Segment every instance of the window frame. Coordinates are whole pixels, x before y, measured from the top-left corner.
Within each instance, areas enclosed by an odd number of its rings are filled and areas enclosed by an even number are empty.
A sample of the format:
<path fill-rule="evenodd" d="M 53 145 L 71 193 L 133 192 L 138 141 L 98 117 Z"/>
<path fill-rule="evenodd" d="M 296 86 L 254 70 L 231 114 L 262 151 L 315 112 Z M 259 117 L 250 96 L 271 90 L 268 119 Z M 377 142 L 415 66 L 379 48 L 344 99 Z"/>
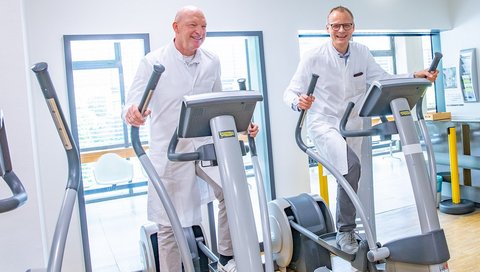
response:
<path fill-rule="evenodd" d="M 70 119 L 72 130 L 72 134 L 77 144 L 79 141 L 79 134 L 78 127 L 74 85 L 73 76 L 73 70 L 108 68 L 119 68 L 119 80 L 123 81 L 121 66 L 118 65 L 118 61 L 119 55 L 118 48 L 115 48 L 115 60 L 83 61 L 72 61 L 71 48 L 71 42 L 75 41 L 96 40 L 115 40 L 138 39 L 142 39 L 144 42 L 144 56 L 150 51 L 150 39 L 148 33 L 137 33 L 133 34 L 103 34 L 81 35 L 63 35 L 64 44 L 65 64 L 67 84 L 69 109 L 70 111 Z M 122 144 L 110 145 L 106 145 L 88 148 L 79 147 L 81 152 L 94 151 L 117 148 L 126 148 L 130 146 L 129 133 L 127 125 L 123 123 L 123 135 L 124 141 Z M 120 92 L 122 106 L 125 102 L 126 96 L 126 90 L 124 85 L 120 83 Z"/>

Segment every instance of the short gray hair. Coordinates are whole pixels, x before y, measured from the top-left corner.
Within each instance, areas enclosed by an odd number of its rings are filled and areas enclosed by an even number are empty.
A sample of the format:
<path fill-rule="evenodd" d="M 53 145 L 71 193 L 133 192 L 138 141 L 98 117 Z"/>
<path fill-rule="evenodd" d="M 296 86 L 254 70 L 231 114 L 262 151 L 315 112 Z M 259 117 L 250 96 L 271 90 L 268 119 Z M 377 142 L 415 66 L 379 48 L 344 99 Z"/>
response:
<path fill-rule="evenodd" d="M 348 13 L 351 17 L 352 18 L 352 22 L 354 21 L 354 17 L 352 12 L 347 8 L 343 6 L 338 6 L 333 8 L 332 8 L 327 16 L 327 25 L 329 22 L 329 16 L 335 11 L 344 12 Z"/>

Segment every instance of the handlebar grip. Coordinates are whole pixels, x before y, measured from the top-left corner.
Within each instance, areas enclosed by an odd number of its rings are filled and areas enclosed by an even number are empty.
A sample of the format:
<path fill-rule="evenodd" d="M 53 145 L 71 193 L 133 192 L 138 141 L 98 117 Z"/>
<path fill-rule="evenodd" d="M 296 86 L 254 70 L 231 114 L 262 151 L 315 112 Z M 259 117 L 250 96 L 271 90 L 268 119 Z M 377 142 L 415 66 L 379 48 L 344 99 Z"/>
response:
<path fill-rule="evenodd" d="M 255 140 L 252 136 L 248 135 L 248 143 L 250 151 L 251 156 L 257 156 L 257 154 Z M 246 86 L 246 82 L 245 78 L 241 78 L 237 80 L 237 82 L 239 86 L 239 90 L 243 90 L 243 91 L 247 90 Z"/>
<path fill-rule="evenodd" d="M 143 95 L 139 105 L 138 110 L 143 114 L 147 108 L 152 96 L 155 89 L 162 74 L 165 70 L 165 67 L 161 64 L 157 64 L 153 66 L 153 71 L 149 80 L 146 86 L 145 91 Z"/>
<path fill-rule="evenodd" d="M 433 59 L 431 64 L 428 70 L 430 72 L 432 72 L 436 70 L 438 65 L 440 61 L 443 56 L 440 52 L 435 52 L 434 55 L 434 59 Z"/>
<path fill-rule="evenodd" d="M 349 102 L 349 103 L 341 120 L 339 126 L 340 132 L 343 137 L 359 137 L 370 136 L 378 134 L 378 133 L 377 129 L 373 128 L 365 130 L 346 130 L 346 125 L 348 121 L 348 119 L 355 105 L 353 102 Z"/>
<path fill-rule="evenodd" d="M 435 52 L 434 55 L 434 57 L 430 66 L 428 70 L 430 72 L 434 72 L 437 68 L 438 65 L 440 61 L 443 56 L 440 52 Z M 417 101 L 416 106 L 416 113 L 418 120 L 420 120 L 424 119 L 422 103 L 423 103 L 423 96 L 421 99 Z"/>
<path fill-rule="evenodd" d="M 45 99 L 50 99 L 56 97 L 56 93 L 48 71 L 48 64 L 44 62 L 39 62 L 32 66 L 31 70 L 34 72 L 37 78 L 43 94 L 44 94 Z"/>
<path fill-rule="evenodd" d="M 308 147 L 303 141 L 301 131 L 303 127 L 304 119 L 306 114 L 306 110 L 302 110 L 298 119 L 295 131 L 295 137 L 297 144 L 301 150 L 305 151 L 309 148 Z M 317 74 L 312 73 L 312 75 L 311 80 L 306 93 L 308 96 L 312 95 L 315 89 L 316 84 L 319 77 Z"/>
<path fill-rule="evenodd" d="M 257 156 L 257 152 L 256 145 L 254 138 L 249 135 L 248 138 L 248 143 L 250 151 L 251 156 Z"/>
<path fill-rule="evenodd" d="M 308 88 L 307 93 L 308 96 L 312 95 L 315 89 L 316 84 L 319 77 L 317 74 L 312 74 L 312 77 Z"/>
<path fill-rule="evenodd" d="M 64 115 L 58 100 L 57 94 L 53 85 L 48 69 L 48 64 L 45 62 L 40 62 L 33 65 L 31 69 L 35 74 L 39 83 L 42 92 L 47 103 L 47 105 L 61 140 L 64 146 L 64 148 L 68 150 L 77 149 Z M 75 153 L 79 153 L 76 150 Z M 78 160 L 75 157 L 74 160 Z"/>
<path fill-rule="evenodd" d="M 19 179 L 13 171 L 4 174 L 3 178 L 8 185 L 13 195 L 8 198 L 0 200 L 0 213 L 7 212 L 13 210 L 26 203 L 28 196 L 25 189 L 23 185 Z"/>
<path fill-rule="evenodd" d="M 148 82 L 146 86 L 145 91 L 140 102 L 138 109 L 142 115 L 143 115 L 148 106 L 154 91 L 160 78 L 165 69 L 164 65 L 158 64 L 153 66 L 153 71 Z M 132 126 L 130 131 L 131 139 L 132 146 L 137 156 L 139 157 L 145 154 L 145 151 L 142 146 L 139 133 L 139 127 Z"/>
<path fill-rule="evenodd" d="M 246 80 L 245 78 L 241 78 L 237 80 L 237 82 L 239 86 L 239 90 L 247 90 L 246 85 Z"/>
<path fill-rule="evenodd" d="M 342 118 L 340 122 L 340 126 L 339 126 L 341 134 L 345 136 L 345 133 L 349 134 L 348 133 L 346 130 L 346 124 L 351 113 L 355 105 L 355 103 L 353 102 L 349 102 Z"/>

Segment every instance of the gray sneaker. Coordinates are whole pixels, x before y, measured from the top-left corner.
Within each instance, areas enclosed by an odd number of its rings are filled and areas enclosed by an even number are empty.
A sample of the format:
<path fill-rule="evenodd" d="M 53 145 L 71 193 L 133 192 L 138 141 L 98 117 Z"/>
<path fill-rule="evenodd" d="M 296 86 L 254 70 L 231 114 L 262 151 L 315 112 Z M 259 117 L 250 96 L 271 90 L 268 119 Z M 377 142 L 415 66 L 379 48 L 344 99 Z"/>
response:
<path fill-rule="evenodd" d="M 336 242 L 338 246 L 339 246 L 341 250 L 349 254 L 353 254 L 357 252 L 358 248 L 358 243 L 355 237 L 355 233 L 353 229 L 352 231 L 346 232 L 337 232 L 336 238 Z"/>

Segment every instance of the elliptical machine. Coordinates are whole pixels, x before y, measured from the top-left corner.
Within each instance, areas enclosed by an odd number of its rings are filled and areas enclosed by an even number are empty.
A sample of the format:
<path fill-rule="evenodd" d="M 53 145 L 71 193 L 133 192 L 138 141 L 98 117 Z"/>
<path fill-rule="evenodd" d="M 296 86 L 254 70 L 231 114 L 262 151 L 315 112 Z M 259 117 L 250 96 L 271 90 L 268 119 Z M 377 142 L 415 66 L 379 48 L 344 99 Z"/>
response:
<path fill-rule="evenodd" d="M 173 161 L 209 161 L 213 165 L 218 165 L 224 194 L 237 271 L 242 272 L 264 271 L 261 256 L 261 251 L 257 236 L 246 176 L 242 157 L 245 153 L 245 147 L 243 143 L 238 141 L 237 132 L 247 130 L 257 102 L 263 99 L 261 95 L 255 92 L 219 92 L 185 96 L 181 111 L 179 126 L 172 137 L 168 150 L 168 158 Z M 190 228 L 182 228 L 178 220 L 176 213 L 156 171 L 141 146 L 138 134 L 138 127 L 132 127 L 131 136 L 134 149 L 156 190 L 167 212 L 180 250 L 185 271 L 217 271 L 217 263 L 218 259 L 208 247 L 208 242 L 200 226 L 194 226 Z M 147 271 L 159 271 L 157 239 L 157 226 L 153 224 L 141 228 L 141 246 Z M 213 143 L 199 147 L 195 152 L 185 153 L 176 153 L 176 146 L 180 138 L 213 136 Z M 146 109 L 161 74 L 164 70 L 163 66 L 156 65 L 138 109 L 143 113 Z M 266 216 L 261 219 L 267 222 L 268 218 L 265 199 L 260 197 L 259 202 L 263 202 Z M 266 271 L 273 272 L 273 263 L 267 263 L 272 259 L 267 257 Z M 264 232 L 264 243 L 270 243 L 270 232 L 267 237 Z M 253 139 L 249 139 L 250 148 L 253 152 L 255 148 Z M 272 256 L 267 250 L 270 246 L 265 246 L 265 254 Z M 256 172 L 261 168 L 254 165 Z M 264 194 L 264 190 L 258 190 L 260 194 Z M 254 164 L 259 162 L 253 159 Z M 241 206 L 240 203 L 249 203 Z"/>
<path fill-rule="evenodd" d="M 329 162 L 322 159 L 314 149 L 305 145 L 300 137 L 305 111 L 302 111 L 297 127 L 296 136 L 298 146 L 311 157 L 319 162 L 331 172 L 347 193 L 355 207 L 365 229 L 365 239 L 359 240 L 359 248 L 357 254 L 348 254 L 340 250 L 336 244 L 332 217 L 321 197 L 304 194 L 294 197 L 274 200 L 269 205 L 271 219 L 278 227 L 271 230 L 279 232 L 273 236 L 281 239 L 271 241 L 276 249 L 274 259 L 283 272 L 288 267 L 302 272 L 313 271 L 328 271 L 332 269 L 330 254 L 334 254 L 351 263 L 351 265 L 360 271 L 419 272 L 448 272 L 449 251 L 444 233 L 439 224 L 432 187 L 428 176 L 426 164 L 410 111 L 423 96 L 430 82 L 424 79 L 393 79 L 374 82 L 369 89 L 360 111 L 360 116 L 367 117 L 393 114 L 395 121 L 379 124 L 367 130 L 347 131 L 345 128 L 354 103 L 349 104 L 340 125 L 340 132 L 346 137 L 362 137 L 362 136 L 399 134 L 412 184 L 421 228 L 421 234 L 392 241 L 382 246 L 373 239 L 373 233 L 366 219 L 362 204 L 353 190 L 343 177 Z M 308 89 L 311 94 L 317 81 L 315 74 Z M 422 136 L 429 139 L 428 131 Z"/>

